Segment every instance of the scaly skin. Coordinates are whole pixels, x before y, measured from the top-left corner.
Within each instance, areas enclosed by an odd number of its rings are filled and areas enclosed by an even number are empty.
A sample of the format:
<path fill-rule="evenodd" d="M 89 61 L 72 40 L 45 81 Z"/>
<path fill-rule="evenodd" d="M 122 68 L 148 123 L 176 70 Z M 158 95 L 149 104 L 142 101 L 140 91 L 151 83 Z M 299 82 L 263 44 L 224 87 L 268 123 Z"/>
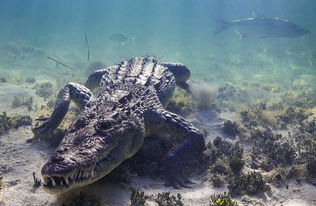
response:
<path fill-rule="evenodd" d="M 179 116 L 164 109 L 169 102 L 176 85 L 189 91 L 189 85 L 187 81 L 190 75 L 189 71 L 184 65 L 177 63 L 159 63 L 152 57 L 136 57 L 127 61 L 123 61 L 119 64 L 97 71 L 90 75 L 86 83 L 86 87 L 75 83 L 68 83 L 59 93 L 57 103 L 51 116 L 40 126 L 33 128 L 34 136 L 43 137 L 56 129 L 68 111 L 69 104 L 72 99 L 83 111 L 71 125 L 67 133 L 49 160 L 42 168 L 42 175 L 44 179 L 44 189 L 49 193 L 60 193 L 73 188 L 90 184 L 103 177 L 129 157 L 133 156 L 141 147 L 146 136 L 158 133 L 168 133 L 178 138 L 183 138 L 183 142 L 170 152 L 165 162 L 168 168 L 166 176 L 166 184 L 177 188 L 186 186 L 187 180 L 182 173 L 182 168 L 203 153 L 205 146 L 204 137 L 195 127 Z M 99 85 L 100 90 L 99 95 L 95 98 L 90 90 L 95 88 Z"/>

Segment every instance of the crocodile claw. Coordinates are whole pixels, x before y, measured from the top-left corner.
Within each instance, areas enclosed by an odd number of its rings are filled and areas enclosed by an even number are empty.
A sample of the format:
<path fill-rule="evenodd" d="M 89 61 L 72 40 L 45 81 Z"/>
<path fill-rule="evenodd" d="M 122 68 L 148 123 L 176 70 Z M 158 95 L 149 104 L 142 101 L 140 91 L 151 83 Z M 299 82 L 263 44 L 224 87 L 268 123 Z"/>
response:
<path fill-rule="evenodd" d="M 39 126 L 35 127 L 32 128 L 32 131 L 34 135 L 34 137 L 42 137 L 47 135 L 51 130 L 49 126 L 49 125 L 48 121 L 45 121 L 44 123 Z"/>

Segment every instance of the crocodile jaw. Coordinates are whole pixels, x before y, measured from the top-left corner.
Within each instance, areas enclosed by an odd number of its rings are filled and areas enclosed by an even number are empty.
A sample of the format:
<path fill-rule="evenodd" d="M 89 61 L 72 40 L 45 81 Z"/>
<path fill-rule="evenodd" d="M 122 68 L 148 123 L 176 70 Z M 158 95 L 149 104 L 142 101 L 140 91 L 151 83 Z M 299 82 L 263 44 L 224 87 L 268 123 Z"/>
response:
<path fill-rule="evenodd" d="M 86 171 L 78 169 L 77 171 L 71 174 L 65 175 L 47 175 L 43 174 L 44 182 L 43 187 L 46 192 L 50 194 L 56 194 L 65 192 L 71 189 L 85 186 L 90 184 L 98 180 L 106 175 L 117 166 L 121 163 L 116 164 L 118 165 L 113 165 L 106 170 L 97 172 L 97 169 L 94 169 Z"/>
<path fill-rule="evenodd" d="M 66 174 L 48 174 L 43 172 L 42 169 L 42 174 L 44 181 L 43 187 L 46 192 L 50 194 L 55 194 L 62 193 L 73 188 L 82 187 L 90 184 L 98 180 L 103 177 L 109 173 L 126 159 L 124 158 L 112 158 L 111 154 L 114 156 L 111 151 L 110 155 L 99 161 L 95 164 L 87 168 L 78 167 L 73 171 Z M 118 155 L 120 157 L 124 156 Z"/>
<path fill-rule="evenodd" d="M 94 147 L 80 150 L 79 148 L 68 150 L 64 153 L 59 152 L 66 148 L 69 143 L 67 139 L 72 139 L 66 136 L 66 140 L 59 145 L 56 151 L 48 162 L 43 166 L 42 171 L 44 189 L 47 193 L 54 194 L 61 193 L 76 187 L 81 187 L 93 183 L 106 175 L 119 165 L 125 160 L 134 155 L 139 149 L 142 146 L 144 138 L 144 130 L 135 130 L 134 124 L 126 122 L 119 127 L 125 129 L 115 129 L 116 135 L 113 135 L 118 142 L 111 146 L 113 144 L 106 144 L 101 146 L 96 144 L 97 138 L 94 136 Z M 75 155 L 83 154 L 84 159 L 80 159 Z M 71 134 L 77 136 L 80 132 L 79 130 L 78 133 Z M 92 138 L 90 137 L 85 139 Z"/>

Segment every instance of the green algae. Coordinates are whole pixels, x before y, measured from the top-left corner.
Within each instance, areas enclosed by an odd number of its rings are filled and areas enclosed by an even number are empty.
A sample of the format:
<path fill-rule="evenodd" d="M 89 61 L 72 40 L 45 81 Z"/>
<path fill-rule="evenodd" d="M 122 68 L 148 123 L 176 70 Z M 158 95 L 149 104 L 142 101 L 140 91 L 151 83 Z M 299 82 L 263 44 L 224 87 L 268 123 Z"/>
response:
<path fill-rule="evenodd" d="M 9 129 L 14 128 L 16 129 L 20 127 L 21 126 L 32 125 L 32 121 L 31 117 L 26 115 L 20 116 L 21 115 L 10 117 L 12 116 L 8 116 L 6 112 L 2 112 L 4 113 L 0 114 L 0 135 L 1 135 L 9 130 Z"/>
<path fill-rule="evenodd" d="M 33 106 L 33 97 L 19 97 L 15 96 L 12 102 L 12 108 L 17 108 L 23 106 L 24 106 L 29 110 L 27 111 L 31 111 Z"/>
<path fill-rule="evenodd" d="M 232 201 L 230 194 L 226 192 L 222 193 L 214 195 L 211 196 L 211 200 L 209 204 L 209 206 L 238 206 L 237 201 L 236 203 L 233 199 Z"/>
<path fill-rule="evenodd" d="M 230 166 L 230 167 L 235 175 L 238 175 L 241 171 L 245 164 L 245 161 L 240 158 L 235 157 L 235 158 L 232 159 L 229 164 Z"/>
<path fill-rule="evenodd" d="M 229 182 L 228 188 L 231 194 L 235 196 L 240 195 L 248 194 L 249 195 L 255 195 L 265 191 L 269 190 L 269 186 L 266 183 L 266 181 L 260 173 L 256 172 L 252 172 L 245 175 L 242 175 L 238 177 L 236 177 Z"/>
<path fill-rule="evenodd" d="M 133 188 L 132 192 L 130 196 L 130 198 L 131 206 L 144 206 L 146 202 L 146 198 L 147 200 L 148 198 L 149 197 L 145 196 L 145 192 L 143 191 L 141 191 L 137 189 Z"/>
<path fill-rule="evenodd" d="M 155 198 L 155 202 L 160 206 L 184 206 L 184 203 L 182 202 L 182 198 L 181 194 L 178 193 L 176 196 L 170 194 L 170 192 L 161 192 L 163 193 L 158 193 L 157 197 Z"/>

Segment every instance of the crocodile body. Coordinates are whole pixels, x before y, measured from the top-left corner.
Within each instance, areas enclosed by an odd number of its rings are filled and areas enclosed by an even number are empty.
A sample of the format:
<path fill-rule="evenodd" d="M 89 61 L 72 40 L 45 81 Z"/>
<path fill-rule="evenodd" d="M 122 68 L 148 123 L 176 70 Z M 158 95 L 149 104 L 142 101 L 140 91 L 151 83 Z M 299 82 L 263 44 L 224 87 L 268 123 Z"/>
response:
<path fill-rule="evenodd" d="M 176 187 L 185 187 L 188 182 L 182 173 L 183 167 L 203 153 L 205 146 L 204 137 L 196 128 L 181 117 L 164 109 L 173 95 L 176 84 L 189 92 L 189 85 L 187 81 L 190 76 L 190 71 L 181 63 L 161 63 L 152 57 L 136 57 L 131 59 L 95 72 L 89 76 L 85 86 L 74 83 L 68 83 L 59 93 L 53 114 L 43 124 L 32 129 L 35 136 L 44 136 L 56 129 L 66 114 L 71 100 L 75 102 L 82 110 L 80 114 L 71 125 L 67 133 L 49 160 L 42 168 L 42 174 L 44 181 L 44 189 L 50 193 L 59 193 L 77 187 L 87 185 L 103 177 L 129 157 L 133 156 L 141 147 L 146 136 L 159 133 L 167 133 L 183 140 L 168 156 L 164 163 L 167 165 L 166 184 Z M 91 90 L 99 86 L 99 93 L 95 98 Z"/>

